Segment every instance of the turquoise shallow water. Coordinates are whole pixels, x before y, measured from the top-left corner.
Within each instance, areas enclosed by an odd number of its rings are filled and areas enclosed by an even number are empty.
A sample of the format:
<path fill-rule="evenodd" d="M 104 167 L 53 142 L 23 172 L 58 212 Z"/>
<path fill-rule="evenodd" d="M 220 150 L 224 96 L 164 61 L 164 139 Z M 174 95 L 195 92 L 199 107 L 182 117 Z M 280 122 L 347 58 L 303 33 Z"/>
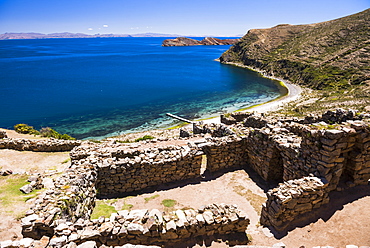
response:
<path fill-rule="evenodd" d="M 163 38 L 97 38 L 93 39 L 6 40 L 0 42 L 0 127 L 11 128 L 18 123 L 26 123 L 37 128 L 49 126 L 62 133 L 67 133 L 78 138 L 99 138 L 126 132 L 165 127 L 176 124 L 175 120 L 164 115 L 168 112 L 192 119 L 215 116 L 221 113 L 235 110 L 274 99 L 280 95 L 277 87 L 271 80 L 261 77 L 255 72 L 219 63 L 215 61 L 229 46 L 162 47 Z"/>

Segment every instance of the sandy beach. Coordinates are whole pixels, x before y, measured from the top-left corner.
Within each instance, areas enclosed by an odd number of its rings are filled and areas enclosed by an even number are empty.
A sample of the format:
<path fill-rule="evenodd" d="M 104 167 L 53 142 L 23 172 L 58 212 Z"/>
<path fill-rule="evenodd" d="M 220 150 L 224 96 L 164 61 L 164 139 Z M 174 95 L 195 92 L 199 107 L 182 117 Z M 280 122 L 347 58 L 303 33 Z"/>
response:
<path fill-rule="evenodd" d="M 267 75 L 265 72 L 260 70 L 236 63 L 224 63 L 230 65 L 231 65 L 248 69 L 255 71 L 259 73 L 264 77 L 281 82 L 282 83 L 278 85 L 282 87 L 288 92 L 286 94 L 268 102 L 252 106 L 244 110 L 240 110 L 238 111 L 252 112 L 263 113 L 271 111 L 275 111 L 282 107 L 285 104 L 291 101 L 297 100 L 300 96 L 303 90 L 300 86 L 293 84 L 282 79 Z M 220 116 L 211 119 L 201 120 L 205 123 L 221 123 Z"/>

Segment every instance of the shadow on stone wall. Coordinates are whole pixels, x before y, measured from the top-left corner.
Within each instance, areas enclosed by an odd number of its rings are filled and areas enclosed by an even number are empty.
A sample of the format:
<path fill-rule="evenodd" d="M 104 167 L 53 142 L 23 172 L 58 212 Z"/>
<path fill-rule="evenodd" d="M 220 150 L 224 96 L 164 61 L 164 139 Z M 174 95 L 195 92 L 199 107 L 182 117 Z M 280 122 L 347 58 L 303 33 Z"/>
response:
<path fill-rule="evenodd" d="M 301 228 L 316 222 L 321 219 L 325 222 L 329 220 L 336 212 L 343 209 L 345 205 L 355 202 L 355 201 L 370 195 L 370 185 L 361 185 L 346 189 L 343 191 L 333 191 L 328 194 L 330 199 L 329 203 L 324 205 L 317 209 L 305 213 L 301 215 L 296 217 L 294 221 L 291 221 L 287 228 L 283 231 L 277 232 L 273 227 L 269 227 L 275 238 L 280 239 L 285 236 L 291 231 L 298 227 Z"/>

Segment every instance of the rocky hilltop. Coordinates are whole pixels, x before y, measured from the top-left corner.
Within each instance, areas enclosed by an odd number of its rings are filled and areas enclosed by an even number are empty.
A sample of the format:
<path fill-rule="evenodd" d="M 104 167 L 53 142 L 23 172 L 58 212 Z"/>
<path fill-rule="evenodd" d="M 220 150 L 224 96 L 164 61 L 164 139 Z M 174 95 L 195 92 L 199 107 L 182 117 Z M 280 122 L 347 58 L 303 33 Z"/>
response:
<path fill-rule="evenodd" d="M 189 38 L 183 37 L 177 37 L 179 38 L 171 39 L 167 39 L 163 41 L 162 46 L 168 47 L 169 46 L 186 46 L 205 45 L 231 45 L 236 43 L 240 39 L 220 39 L 211 37 L 207 37 L 202 40 L 197 40 Z"/>
<path fill-rule="evenodd" d="M 330 21 L 306 25 L 291 25 L 285 24 L 266 29 L 252 29 L 238 42 L 220 57 L 220 61 L 224 63 L 236 63 L 241 64 L 264 71 L 270 75 L 290 80 L 294 82 L 314 89 L 347 88 L 352 85 L 366 84 L 370 82 L 370 8 L 359 13 Z"/>

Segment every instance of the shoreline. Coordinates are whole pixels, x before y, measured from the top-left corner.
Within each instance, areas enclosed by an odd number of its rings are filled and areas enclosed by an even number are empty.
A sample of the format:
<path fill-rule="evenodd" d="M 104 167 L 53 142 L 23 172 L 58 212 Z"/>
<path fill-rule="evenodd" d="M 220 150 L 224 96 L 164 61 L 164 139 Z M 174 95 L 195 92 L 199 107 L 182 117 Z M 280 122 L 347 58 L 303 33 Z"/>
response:
<path fill-rule="evenodd" d="M 231 65 L 251 70 L 259 73 L 262 77 L 270 79 L 276 81 L 277 86 L 281 89 L 282 95 L 277 98 L 264 103 L 251 106 L 237 111 L 246 111 L 246 110 L 250 111 L 261 112 L 260 113 L 279 109 L 283 103 L 284 103 L 298 99 L 303 91 L 301 87 L 283 79 L 268 75 L 267 75 L 265 71 L 238 63 L 230 62 L 222 62 L 222 64 Z M 284 95 L 284 90 L 286 91 Z"/>
<path fill-rule="evenodd" d="M 222 62 L 222 64 L 235 66 L 254 71 L 259 73 L 262 77 L 271 79 L 275 82 L 281 92 L 282 95 L 272 100 L 259 104 L 253 105 L 249 107 L 240 109 L 233 112 L 242 112 L 240 111 L 252 112 L 263 113 L 271 111 L 275 111 L 282 107 L 286 103 L 296 100 L 300 97 L 303 90 L 301 87 L 285 80 L 273 76 L 267 75 L 265 71 L 238 63 L 230 62 Z M 205 120 L 200 119 L 195 121 L 202 121 L 205 123 L 221 123 L 219 115 L 217 117 L 205 119 Z M 219 59 L 215 60 L 221 63 Z"/>
<path fill-rule="evenodd" d="M 271 111 L 275 111 L 282 107 L 285 103 L 296 100 L 300 97 L 303 91 L 301 87 L 297 85 L 291 83 L 285 80 L 268 75 L 263 71 L 258 69 L 243 65 L 238 63 L 228 62 L 223 62 L 222 64 L 235 66 L 254 71 L 259 73 L 261 77 L 272 79 L 279 89 L 281 95 L 276 98 L 263 103 L 257 104 L 244 108 L 233 111 L 231 112 L 242 112 L 240 111 L 263 113 Z M 97 140 L 102 140 L 111 138 L 116 137 L 125 136 L 129 134 L 137 134 L 149 132 L 157 130 L 169 130 L 176 129 L 190 125 L 186 124 L 184 125 L 177 125 L 159 129 L 157 128 L 146 130 L 140 130 L 132 132 L 116 134 L 111 134 L 107 136 L 101 137 L 90 137 L 86 140 L 92 139 Z M 205 117 L 198 119 L 193 119 L 191 120 L 197 122 L 201 121 L 206 124 L 214 123 L 217 124 L 221 124 L 220 114 L 216 115 L 218 116 Z M 220 61 L 217 58 L 216 61 Z"/>

